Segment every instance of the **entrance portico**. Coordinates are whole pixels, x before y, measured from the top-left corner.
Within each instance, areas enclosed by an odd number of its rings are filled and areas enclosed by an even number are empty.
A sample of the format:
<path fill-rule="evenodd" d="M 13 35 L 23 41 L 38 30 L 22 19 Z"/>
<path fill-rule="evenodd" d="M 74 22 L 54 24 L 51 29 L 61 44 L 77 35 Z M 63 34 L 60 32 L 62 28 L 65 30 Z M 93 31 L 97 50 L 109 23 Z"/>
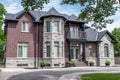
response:
<path fill-rule="evenodd" d="M 82 61 L 83 60 L 82 57 L 83 59 L 82 55 L 83 49 L 82 51 L 83 47 L 82 49 L 82 43 L 78 42 L 71 42 L 70 45 L 70 60 L 73 59 L 71 60 L 78 61 Z"/>

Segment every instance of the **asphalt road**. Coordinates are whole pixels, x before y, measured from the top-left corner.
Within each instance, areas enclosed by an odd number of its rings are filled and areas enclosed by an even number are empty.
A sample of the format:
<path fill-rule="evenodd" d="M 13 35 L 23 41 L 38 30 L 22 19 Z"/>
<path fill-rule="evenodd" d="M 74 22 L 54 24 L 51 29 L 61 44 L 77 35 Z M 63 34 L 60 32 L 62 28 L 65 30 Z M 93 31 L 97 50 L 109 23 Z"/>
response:
<path fill-rule="evenodd" d="M 59 80 L 59 79 L 62 75 L 74 73 L 79 72 L 93 72 L 96 70 L 70 70 L 68 71 L 65 70 L 61 71 L 41 71 L 33 72 L 25 73 L 17 75 L 15 75 L 11 77 L 8 79 L 6 80 Z"/>

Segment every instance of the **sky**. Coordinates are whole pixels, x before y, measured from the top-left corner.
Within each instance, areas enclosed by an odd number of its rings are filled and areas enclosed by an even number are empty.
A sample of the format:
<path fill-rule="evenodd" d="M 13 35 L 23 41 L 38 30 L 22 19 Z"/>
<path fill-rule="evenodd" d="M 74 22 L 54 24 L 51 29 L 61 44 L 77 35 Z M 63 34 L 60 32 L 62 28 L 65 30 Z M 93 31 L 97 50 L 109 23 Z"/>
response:
<path fill-rule="evenodd" d="M 51 2 L 46 5 L 44 5 L 43 11 L 47 11 L 51 8 L 54 7 L 58 12 L 70 15 L 73 14 L 77 16 L 79 16 L 77 15 L 81 12 L 80 11 L 83 7 L 82 8 L 79 4 L 75 5 L 60 5 L 60 4 L 62 0 L 51 0 L 49 1 Z M 20 3 L 22 1 L 20 0 L 0 0 L 0 4 L 1 3 L 5 6 L 5 10 L 6 9 L 8 13 L 16 13 L 22 10 L 23 10 L 23 8 Z M 120 10 L 118 10 L 115 15 L 110 17 L 110 18 L 114 20 L 115 21 L 111 24 L 109 24 L 106 26 L 108 27 L 102 30 L 109 30 L 110 32 L 116 27 L 120 27 Z M 92 24 L 90 23 L 86 25 L 90 26 Z"/>

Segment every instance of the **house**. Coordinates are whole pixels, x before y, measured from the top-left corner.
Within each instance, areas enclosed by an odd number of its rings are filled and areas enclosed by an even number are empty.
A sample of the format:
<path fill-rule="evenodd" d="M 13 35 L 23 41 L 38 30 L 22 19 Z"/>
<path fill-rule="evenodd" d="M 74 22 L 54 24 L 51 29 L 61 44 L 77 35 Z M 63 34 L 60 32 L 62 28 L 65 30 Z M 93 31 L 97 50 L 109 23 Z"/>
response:
<path fill-rule="evenodd" d="M 41 60 L 43 60 L 47 62 L 47 66 L 54 67 L 65 67 L 66 63 L 71 60 L 71 59 L 75 61 L 76 66 L 81 66 L 87 62 L 91 62 L 90 61 L 94 62 L 95 66 L 105 66 L 106 59 L 107 60 L 111 61 L 111 66 L 115 65 L 114 64 L 114 44 L 116 41 L 108 31 L 105 31 L 99 32 L 89 27 L 85 26 L 85 22 L 83 21 L 79 21 L 75 15 L 72 15 L 68 16 L 67 14 L 63 14 L 59 12 L 54 8 L 52 8 L 48 11 L 31 11 L 27 13 L 23 11 L 13 14 L 7 13 L 5 17 L 5 29 L 7 37 L 6 50 L 6 67 L 24 67 L 22 66 L 29 67 L 38 67 Z"/>

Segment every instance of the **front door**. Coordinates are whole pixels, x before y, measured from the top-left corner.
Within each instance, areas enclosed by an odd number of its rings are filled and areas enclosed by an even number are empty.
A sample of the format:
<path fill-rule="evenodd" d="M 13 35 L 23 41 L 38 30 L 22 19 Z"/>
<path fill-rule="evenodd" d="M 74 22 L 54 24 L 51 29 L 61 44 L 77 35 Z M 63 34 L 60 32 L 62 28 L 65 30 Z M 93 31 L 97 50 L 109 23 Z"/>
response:
<path fill-rule="evenodd" d="M 70 61 L 72 59 L 76 61 L 77 60 L 79 59 L 79 48 L 71 48 L 70 51 Z"/>

